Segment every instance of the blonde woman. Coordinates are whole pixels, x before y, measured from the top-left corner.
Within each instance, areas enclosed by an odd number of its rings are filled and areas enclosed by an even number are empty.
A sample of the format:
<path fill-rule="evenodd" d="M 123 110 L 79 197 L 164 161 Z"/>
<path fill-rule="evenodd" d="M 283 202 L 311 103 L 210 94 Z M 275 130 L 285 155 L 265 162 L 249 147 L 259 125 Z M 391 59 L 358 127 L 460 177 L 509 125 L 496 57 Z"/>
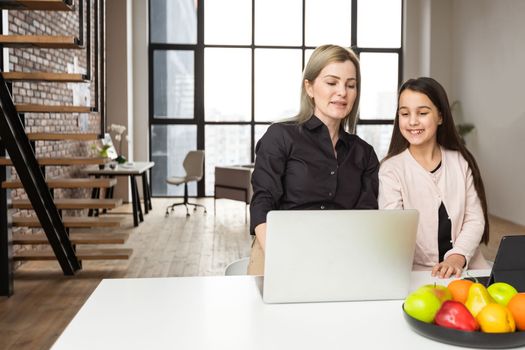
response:
<path fill-rule="evenodd" d="M 272 124 L 256 146 L 256 158 L 252 181 L 254 192 L 250 206 L 251 218 L 250 231 L 257 236 L 253 243 L 248 273 L 263 275 L 266 230 L 266 215 L 270 210 L 327 209 L 377 209 L 378 177 L 378 159 L 372 147 L 357 136 L 350 133 L 355 127 L 359 102 L 361 81 L 359 62 L 355 54 L 349 49 L 334 45 L 325 45 L 317 48 L 312 54 L 304 70 L 301 88 L 301 104 L 299 114 L 289 121 Z"/>

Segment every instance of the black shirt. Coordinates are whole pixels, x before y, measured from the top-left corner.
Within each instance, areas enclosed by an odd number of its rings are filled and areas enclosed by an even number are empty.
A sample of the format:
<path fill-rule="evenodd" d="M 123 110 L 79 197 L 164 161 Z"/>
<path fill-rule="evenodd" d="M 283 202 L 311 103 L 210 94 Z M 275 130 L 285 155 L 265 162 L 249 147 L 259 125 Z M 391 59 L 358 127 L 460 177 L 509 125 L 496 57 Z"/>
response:
<path fill-rule="evenodd" d="M 439 262 L 442 262 L 444 260 L 444 256 L 449 250 L 453 248 L 451 240 L 451 221 L 445 206 L 443 202 L 441 202 L 438 212 L 438 248 Z M 443 162 L 440 162 L 436 168 L 430 172 L 435 174 L 440 168 Z"/>
<path fill-rule="evenodd" d="M 281 209 L 285 210 L 302 209 L 377 209 L 378 181 L 379 162 L 372 147 L 357 136 L 341 130 L 336 145 L 337 159 L 334 153 L 328 129 L 317 117 L 313 116 L 307 122 L 300 124 L 293 122 L 272 124 L 257 144 L 255 167 L 252 177 L 253 195 L 250 206 L 251 221 L 249 230 L 253 235 L 256 225 L 266 222 L 266 215 L 270 210 Z"/>

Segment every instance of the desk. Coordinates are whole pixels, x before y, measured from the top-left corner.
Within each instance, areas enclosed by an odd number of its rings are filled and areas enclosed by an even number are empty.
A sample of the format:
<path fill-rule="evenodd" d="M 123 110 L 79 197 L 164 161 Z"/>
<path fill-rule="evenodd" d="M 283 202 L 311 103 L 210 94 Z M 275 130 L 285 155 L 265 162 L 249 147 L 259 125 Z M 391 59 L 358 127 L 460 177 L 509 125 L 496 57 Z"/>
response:
<path fill-rule="evenodd" d="M 237 349 L 241 350 L 344 349 L 459 349 L 452 346 L 433 341 L 417 334 L 410 329 L 402 314 L 402 300 L 386 301 L 279 304 L 264 304 L 260 290 L 262 277 L 244 276 L 216 276 L 210 277 L 148 278 L 138 279 L 106 279 L 102 281 L 55 343 L 52 349 L 186 349 Z M 412 289 L 435 280 L 428 271 L 413 272 Z M 488 275 L 489 270 L 470 271 L 471 275 Z"/>
<path fill-rule="evenodd" d="M 147 177 L 147 171 L 153 167 L 155 163 L 153 162 L 134 162 L 131 164 L 117 165 L 115 169 L 111 169 L 107 164 L 104 169 L 100 169 L 96 166 L 89 166 L 83 169 L 82 172 L 88 175 L 92 175 L 98 177 L 105 176 L 109 177 L 122 176 L 129 176 L 132 194 L 132 202 L 134 226 L 138 226 L 138 224 L 144 220 L 136 180 L 136 176 L 142 176 L 142 182 L 144 202 L 144 213 L 147 214 L 152 209 L 151 200 L 151 195 Z M 93 199 L 100 195 L 99 189 L 94 189 L 92 195 Z M 111 198 L 113 194 L 113 187 L 106 192 L 106 197 Z"/>

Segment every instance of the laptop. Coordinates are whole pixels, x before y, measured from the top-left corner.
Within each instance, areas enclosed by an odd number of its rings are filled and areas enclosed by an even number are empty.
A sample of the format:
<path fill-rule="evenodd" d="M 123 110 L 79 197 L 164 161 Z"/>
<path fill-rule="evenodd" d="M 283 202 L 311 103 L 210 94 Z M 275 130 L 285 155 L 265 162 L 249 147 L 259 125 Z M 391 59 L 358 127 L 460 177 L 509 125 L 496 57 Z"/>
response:
<path fill-rule="evenodd" d="M 520 292 L 525 292 L 525 235 L 514 235 L 510 236 L 503 236 L 500 242 L 491 272 L 490 276 L 477 277 L 476 280 L 481 283 L 487 286 L 497 282 L 505 282 L 510 284 L 516 288 Z M 468 278 L 466 279 L 475 280 L 472 278 Z"/>
<path fill-rule="evenodd" d="M 419 213 L 415 210 L 282 210 L 269 212 L 267 216 L 267 231 L 265 253 L 265 268 L 263 287 L 263 300 L 267 303 L 346 301 L 404 299 L 408 295 L 412 268 Z"/>

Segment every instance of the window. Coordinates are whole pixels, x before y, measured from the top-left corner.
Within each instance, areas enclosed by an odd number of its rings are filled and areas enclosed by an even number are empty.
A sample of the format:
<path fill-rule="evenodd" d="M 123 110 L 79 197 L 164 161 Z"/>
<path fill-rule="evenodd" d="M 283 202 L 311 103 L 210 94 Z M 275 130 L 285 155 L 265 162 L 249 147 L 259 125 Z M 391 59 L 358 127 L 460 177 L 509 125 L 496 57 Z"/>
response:
<path fill-rule="evenodd" d="M 379 159 L 385 155 L 389 144 L 396 105 L 396 91 L 400 82 L 402 57 L 402 0 L 289 0 L 285 1 L 275 0 L 150 0 L 149 67 L 151 157 L 158 165 L 152 171 L 153 196 L 182 195 L 182 189 L 165 186 L 165 177 L 183 174 L 182 161 L 188 150 L 195 149 L 206 149 L 205 180 L 190 188 L 190 195 L 213 195 L 214 166 L 253 163 L 255 145 L 271 122 L 292 116 L 298 111 L 301 75 L 304 66 L 315 46 L 332 43 L 353 48 L 360 57 L 363 78 L 359 122 L 355 132 L 376 148 Z"/>

